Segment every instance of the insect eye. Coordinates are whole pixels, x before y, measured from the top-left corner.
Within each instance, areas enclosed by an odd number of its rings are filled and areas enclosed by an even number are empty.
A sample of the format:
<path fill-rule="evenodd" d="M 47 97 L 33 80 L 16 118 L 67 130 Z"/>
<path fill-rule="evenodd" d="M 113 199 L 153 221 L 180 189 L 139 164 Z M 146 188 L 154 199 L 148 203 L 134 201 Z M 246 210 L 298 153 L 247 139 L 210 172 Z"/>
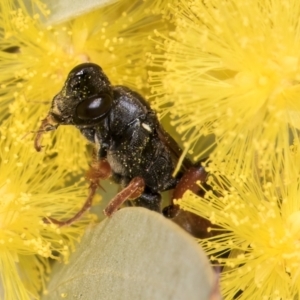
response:
<path fill-rule="evenodd" d="M 112 97 L 108 94 L 102 94 L 100 95 L 95 95 L 88 98 L 82 102 L 78 104 L 77 108 L 76 109 L 76 114 L 79 119 L 84 120 L 91 120 L 99 118 L 103 116 L 110 110 L 112 103 Z"/>

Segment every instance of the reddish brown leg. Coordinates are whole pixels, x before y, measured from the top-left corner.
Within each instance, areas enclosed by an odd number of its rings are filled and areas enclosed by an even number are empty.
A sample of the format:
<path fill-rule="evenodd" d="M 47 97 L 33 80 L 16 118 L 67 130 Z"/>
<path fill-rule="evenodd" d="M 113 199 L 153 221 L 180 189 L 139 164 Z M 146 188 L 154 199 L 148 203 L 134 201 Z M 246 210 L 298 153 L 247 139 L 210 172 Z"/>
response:
<path fill-rule="evenodd" d="M 47 223 L 52 223 L 57 225 L 61 227 L 64 226 L 70 225 L 74 222 L 81 218 L 81 217 L 85 212 L 89 210 L 92 205 L 92 201 L 94 196 L 96 193 L 97 189 L 100 185 L 99 184 L 99 180 L 102 179 L 107 179 L 111 174 L 111 169 L 109 164 L 106 159 L 101 159 L 103 160 L 94 161 L 91 166 L 90 170 L 87 173 L 87 179 L 90 181 L 89 194 L 83 206 L 80 211 L 79 211 L 71 218 L 67 220 L 62 221 L 54 219 L 50 217 L 48 218 L 44 218 L 44 222 Z"/>
<path fill-rule="evenodd" d="M 121 191 L 111 200 L 107 206 L 104 211 L 104 214 L 109 217 L 128 199 L 135 199 L 139 197 L 143 192 L 145 187 L 145 183 L 142 177 L 134 177 L 130 182 L 126 188 L 125 188 Z"/>
<path fill-rule="evenodd" d="M 57 225 L 60 227 L 70 225 L 77 220 L 81 218 L 81 217 L 85 212 L 89 210 L 92 204 L 92 201 L 98 187 L 98 184 L 96 183 L 91 183 L 90 188 L 89 186 L 90 191 L 88 196 L 83 206 L 80 211 L 77 212 L 73 217 L 69 219 L 64 221 L 60 221 L 50 217 L 46 218 L 43 219 L 44 222 L 48 224 L 52 223 Z"/>
<path fill-rule="evenodd" d="M 192 167 L 184 174 L 178 183 L 173 193 L 172 204 L 163 209 L 163 213 L 166 217 L 170 218 L 176 223 L 191 234 L 196 237 L 200 238 L 204 238 L 213 235 L 207 231 L 207 228 L 212 227 L 212 224 L 207 220 L 199 216 L 187 211 L 180 209 L 178 205 L 173 204 L 174 199 L 181 199 L 186 190 L 190 190 L 198 195 L 204 195 L 205 191 L 201 189 L 197 182 L 205 183 L 207 178 L 207 174 L 203 167 Z"/>
<path fill-rule="evenodd" d="M 206 181 L 207 177 L 207 173 L 204 169 L 203 167 L 192 167 L 186 171 L 182 177 L 179 181 L 174 190 L 173 197 L 173 199 L 180 199 L 182 198 L 185 191 L 190 190 L 194 193 L 197 194 L 199 193 L 200 189 L 198 182 L 204 183 Z"/>
<path fill-rule="evenodd" d="M 86 174 L 86 178 L 92 183 L 97 183 L 99 187 L 99 180 L 103 180 L 108 179 L 111 175 L 111 168 L 107 160 L 105 159 L 97 160 L 95 159 L 92 163 L 89 170 L 88 170 Z"/>
<path fill-rule="evenodd" d="M 190 190 L 195 193 L 199 195 L 201 191 L 200 186 L 196 183 L 199 182 L 203 183 L 205 182 L 207 178 L 207 174 L 203 167 L 192 167 L 185 172 L 181 179 L 180 179 L 173 192 L 173 195 L 171 201 L 171 205 L 165 208 L 164 207 L 163 213 L 166 217 L 171 218 L 175 217 L 178 213 L 180 209 L 178 205 L 174 205 L 172 201 L 182 198 L 184 193 L 188 190 Z"/>

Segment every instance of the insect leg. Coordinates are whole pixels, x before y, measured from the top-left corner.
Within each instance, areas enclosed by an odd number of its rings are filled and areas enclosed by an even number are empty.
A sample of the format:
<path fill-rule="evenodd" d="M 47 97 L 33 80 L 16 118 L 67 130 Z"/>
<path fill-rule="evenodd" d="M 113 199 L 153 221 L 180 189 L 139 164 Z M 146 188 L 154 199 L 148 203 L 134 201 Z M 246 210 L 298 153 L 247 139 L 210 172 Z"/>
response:
<path fill-rule="evenodd" d="M 98 187 L 98 184 L 96 183 L 91 183 L 90 187 L 88 188 L 90 189 L 89 194 L 83 206 L 80 211 L 77 212 L 73 217 L 69 219 L 64 221 L 60 221 L 53 218 L 49 217 L 43 219 L 44 222 L 49 224 L 52 223 L 57 225 L 60 227 L 70 225 L 77 220 L 88 210 L 89 210 L 92 204 L 92 201 Z"/>
<path fill-rule="evenodd" d="M 192 167 L 187 170 L 183 175 L 176 186 L 174 190 L 173 197 L 173 199 L 180 199 L 182 198 L 185 191 L 190 190 L 196 194 L 199 194 L 200 190 L 200 186 L 197 182 L 205 183 L 204 182 L 206 181 L 207 177 L 207 173 L 202 166 L 198 167 Z"/>
<path fill-rule="evenodd" d="M 173 195 L 172 204 L 164 208 L 163 211 L 164 216 L 171 219 L 180 226 L 194 236 L 200 238 L 210 237 L 212 233 L 207 231 L 207 228 L 212 227 L 212 224 L 207 220 L 191 212 L 180 209 L 178 205 L 174 205 L 173 202 L 174 199 L 181 199 L 186 190 L 190 190 L 197 195 L 204 196 L 205 191 L 200 188 L 198 182 L 205 184 L 208 175 L 204 168 L 200 166 L 201 167 L 194 166 L 187 170 L 179 181 L 174 191 Z"/>
<path fill-rule="evenodd" d="M 108 162 L 105 158 L 103 158 L 98 160 L 96 159 L 94 160 L 91 165 L 89 170 L 88 170 L 86 174 L 86 178 L 92 183 L 96 183 L 101 187 L 99 182 L 100 178 L 102 180 L 108 179 L 111 175 L 111 168 Z"/>
<path fill-rule="evenodd" d="M 202 166 L 198 167 L 194 166 L 194 167 L 189 168 L 183 175 L 177 184 L 173 192 L 173 196 L 171 200 L 171 205 L 168 206 L 163 209 L 163 213 L 166 217 L 171 218 L 175 217 L 178 213 L 179 209 L 179 206 L 173 204 L 173 201 L 182 198 L 184 193 L 188 190 L 190 190 L 194 193 L 200 196 L 203 192 L 197 182 L 205 183 L 208 174 L 207 173 Z"/>
<path fill-rule="evenodd" d="M 126 187 L 121 191 L 111 200 L 107 206 L 104 211 L 104 214 L 109 217 L 127 200 L 129 199 L 133 199 L 137 198 L 143 193 L 145 185 L 144 179 L 140 177 L 134 177 L 130 182 L 127 187 Z"/>
<path fill-rule="evenodd" d="M 50 217 L 46 218 L 44 218 L 44 222 L 47 223 L 52 223 L 57 225 L 61 227 L 64 226 L 70 225 L 81 217 L 84 213 L 90 209 L 94 195 L 95 195 L 98 187 L 100 186 L 99 181 L 101 179 L 107 179 L 111 174 L 111 169 L 109 164 L 106 159 L 102 159 L 93 162 L 86 176 L 87 178 L 90 182 L 89 190 L 89 194 L 84 204 L 80 210 L 71 218 L 67 220 L 63 220 L 61 221 Z"/>

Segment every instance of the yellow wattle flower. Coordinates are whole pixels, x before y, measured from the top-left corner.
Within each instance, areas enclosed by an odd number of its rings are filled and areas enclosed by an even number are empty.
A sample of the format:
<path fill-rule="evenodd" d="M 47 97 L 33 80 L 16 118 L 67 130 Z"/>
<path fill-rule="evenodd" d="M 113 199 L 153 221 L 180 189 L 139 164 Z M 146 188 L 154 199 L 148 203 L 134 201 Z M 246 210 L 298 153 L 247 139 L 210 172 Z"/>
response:
<path fill-rule="evenodd" d="M 260 172 L 255 169 L 239 175 L 225 175 L 215 171 L 207 181 L 213 190 L 207 192 L 203 199 L 189 192 L 184 197 L 179 203 L 181 207 L 197 214 L 209 220 L 224 229 L 215 229 L 222 234 L 199 241 L 200 244 L 211 259 L 224 268 L 221 274 L 222 295 L 228 300 L 235 299 L 234 296 L 240 293 L 238 299 L 278 299 L 291 300 L 298 299 L 300 291 L 300 187 L 300 156 L 299 143 L 290 149 L 289 153 L 279 154 L 278 161 L 283 162 L 280 167 L 272 167 L 264 172 Z M 224 256 L 230 252 L 226 259 Z"/>
<path fill-rule="evenodd" d="M 263 168 L 274 156 L 274 152 L 279 152 L 298 136 L 296 131 L 300 129 L 300 107 L 298 99 L 300 91 L 300 29 L 298 20 L 300 13 L 300 2 L 295 0 L 283 1 L 279 0 L 239 1 L 235 0 L 223 1 L 215 1 L 188 0 L 181 2 L 176 6 L 171 4 L 169 12 L 177 28 L 167 37 L 159 34 L 165 41 L 157 46 L 163 53 L 152 55 L 154 66 L 159 67 L 158 71 L 150 73 L 154 93 L 156 97 L 157 107 L 162 110 L 162 114 L 170 113 L 173 119 L 173 124 L 183 136 L 186 151 L 190 151 L 196 161 L 208 150 L 201 152 L 193 151 L 202 136 L 214 135 L 217 148 L 211 159 L 218 164 L 223 161 L 224 171 L 235 172 L 237 164 L 243 164 L 247 168 L 251 167 L 254 157 L 259 168 Z"/>
<path fill-rule="evenodd" d="M 4 292 L 3 298 L 7 300 L 24 299 L 33 299 L 38 298 L 38 293 L 45 288 L 45 280 L 50 271 L 49 258 L 67 261 L 70 254 L 79 240 L 86 226 L 95 218 L 87 213 L 78 221 L 74 225 L 60 228 L 43 222 L 43 218 L 49 216 L 59 219 L 67 219 L 74 215 L 81 207 L 87 196 L 87 185 L 84 180 L 64 188 L 58 188 L 57 182 L 63 177 L 67 176 L 67 172 L 59 167 L 44 160 L 35 152 L 31 141 L 24 139 L 18 128 L 14 126 L 14 119 L 2 123 L 0 130 L 0 163 L 1 167 L 0 178 L 0 190 L 1 194 L 0 209 L 0 279 Z"/>

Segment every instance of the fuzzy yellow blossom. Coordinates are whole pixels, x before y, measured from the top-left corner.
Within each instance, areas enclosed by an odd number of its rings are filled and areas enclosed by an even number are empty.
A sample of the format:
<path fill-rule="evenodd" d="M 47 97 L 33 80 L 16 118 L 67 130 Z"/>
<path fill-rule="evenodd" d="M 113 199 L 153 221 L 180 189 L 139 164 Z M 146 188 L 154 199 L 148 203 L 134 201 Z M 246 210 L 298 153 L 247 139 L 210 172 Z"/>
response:
<path fill-rule="evenodd" d="M 283 148 L 287 139 L 292 143 L 300 126 L 300 103 L 298 99 L 300 91 L 300 29 L 299 24 L 300 2 L 296 0 L 270 0 L 241 1 L 235 0 L 219 1 L 185 0 L 176 6 L 170 4 L 170 13 L 177 28 L 157 47 L 163 50 L 161 54 L 152 54 L 153 65 L 160 68 L 158 72 L 150 72 L 151 80 L 158 108 L 162 110 L 162 114 L 170 113 L 173 119 L 173 124 L 183 136 L 186 151 L 190 151 L 197 161 L 204 152 L 193 151 L 201 136 L 214 135 L 217 148 L 212 157 L 215 162 L 224 161 L 224 169 L 234 172 L 237 164 L 244 164 L 246 168 L 252 165 L 253 156 L 257 157 L 258 167 L 263 168 L 273 156 Z M 287 136 L 289 126 L 294 128 Z M 165 71 L 161 71 L 163 65 Z"/>
<path fill-rule="evenodd" d="M 31 16 L 26 9 L 22 0 L 5 0 L 0 3 L 0 120 L 6 117 L 8 113 L 16 115 L 20 122 L 24 124 L 24 132 L 38 129 L 40 121 L 47 115 L 51 101 L 55 95 L 62 87 L 70 70 L 77 64 L 88 61 L 99 64 L 108 76 L 113 84 L 121 84 L 141 90 L 147 86 L 147 74 L 145 62 L 145 53 L 151 49 L 153 43 L 147 38 L 154 28 L 164 30 L 164 24 L 159 16 L 155 15 L 154 7 L 149 0 L 139 4 L 124 0 L 77 17 L 65 23 L 50 26 L 43 23 L 40 16 L 36 14 Z M 86 143 L 77 130 L 66 128 L 60 128 L 53 138 L 56 144 L 44 143 L 49 146 L 43 150 L 50 157 L 56 156 L 62 168 L 72 170 L 74 174 L 81 174 L 87 165 L 86 153 Z M 46 17 L 50 13 L 41 1 L 32 1 L 39 4 Z"/>
<path fill-rule="evenodd" d="M 81 207 L 87 196 L 87 185 L 85 181 L 81 181 L 77 184 L 62 188 L 58 188 L 56 183 L 63 177 L 67 175 L 65 170 L 60 170 L 56 164 L 51 164 L 37 155 L 32 146 L 32 142 L 22 138 L 20 132 L 11 119 L 2 124 L 0 130 L 0 250 L 0 283 L 3 287 L 3 295 L 0 295 L 1 299 L 12 300 L 19 299 L 26 300 L 38 298 L 38 292 L 45 288 L 45 280 L 50 271 L 49 258 L 68 260 L 69 254 L 73 251 L 87 224 L 91 223 L 92 215 L 85 214 L 83 218 L 71 226 L 59 228 L 53 225 L 44 223 L 43 218 L 50 216 L 59 219 L 67 219 L 74 215 Z"/>
<path fill-rule="evenodd" d="M 263 299 L 294 300 L 299 298 L 300 292 L 300 160 L 300 143 L 292 146 L 289 152 L 280 155 L 281 168 L 277 166 L 259 173 L 255 169 L 241 175 L 229 175 L 221 174 L 216 171 L 207 181 L 213 190 L 207 192 L 204 198 L 200 198 L 190 192 L 185 194 L 184 198 L 179 202 L 181 207 L 202 216 L 224 229 L 218 229 L 221 234 L 199 241 L 210 258 L 218 264 L 224 267 L 221 277 L 222 296 L 226 299 Z M 233 297 L 239 294 L 238 298 Z"/>

